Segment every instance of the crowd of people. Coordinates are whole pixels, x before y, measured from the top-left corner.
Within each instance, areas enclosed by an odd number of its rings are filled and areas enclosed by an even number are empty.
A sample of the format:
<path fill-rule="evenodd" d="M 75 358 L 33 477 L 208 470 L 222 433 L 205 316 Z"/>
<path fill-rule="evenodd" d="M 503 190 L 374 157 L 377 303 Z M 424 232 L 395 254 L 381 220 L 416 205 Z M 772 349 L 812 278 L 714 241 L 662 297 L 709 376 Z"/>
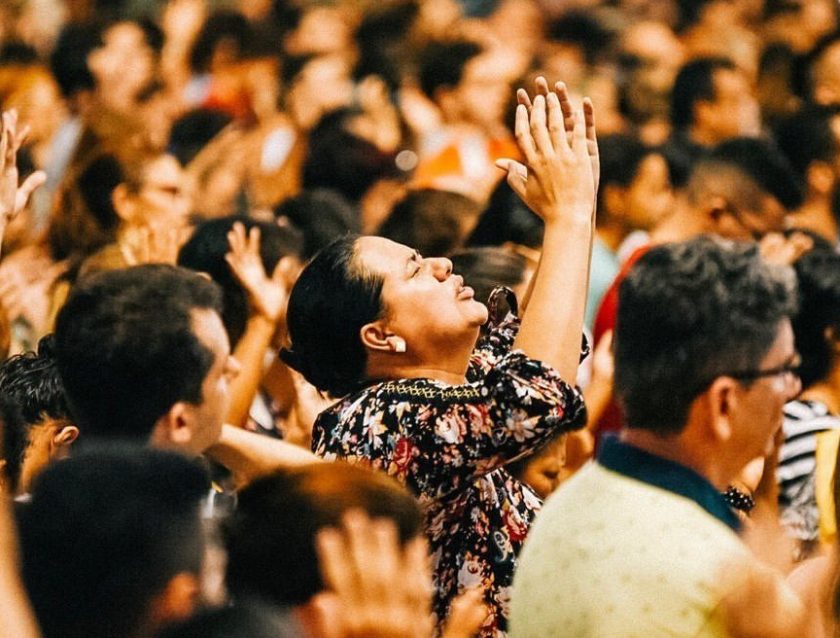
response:
<path fill-rule="evenodd" d="M 835 471 L 840 450 L 840 6 L 833 0 L 13 0 L 0 6 L 0 634 L 20 638 L 493 638 L 701 636 L 827 638 L 840 634 L 840 474 Z"/>

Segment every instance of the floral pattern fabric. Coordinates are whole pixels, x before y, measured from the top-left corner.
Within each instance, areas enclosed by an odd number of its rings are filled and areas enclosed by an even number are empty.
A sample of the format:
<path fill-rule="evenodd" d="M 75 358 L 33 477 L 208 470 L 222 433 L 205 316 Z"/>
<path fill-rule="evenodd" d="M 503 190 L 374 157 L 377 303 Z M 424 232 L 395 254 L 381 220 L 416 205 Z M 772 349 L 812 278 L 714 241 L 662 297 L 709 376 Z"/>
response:
<path fill-rule="evenodd" d="M 325 458 L 343 460 L 381 470 L 403 482 L 419 499 L 425 510 L 425 527 L 432 553 L 436 592 L 435 609 L 438 619 L 445 619 L 451 600 L 466 588 L 483 587 L 490 615 L 479 635 L 495 638 L 505 637 L 511 583 L 518 553 L 541 502 L 534 492 L 508 473 L 503 465 L 531 451 L 559 433 L 581 427 L 587 418 L 580 391 L 561 380 L 556 370 L 511 348 L 520 323 L 512 314 L 489 332 L 473 354 L 465 385 L 453 386 L 430 379 L 405 379 L 376 384 L 348 396 L 319 416 L 313 430 L 313 452 Z"/>

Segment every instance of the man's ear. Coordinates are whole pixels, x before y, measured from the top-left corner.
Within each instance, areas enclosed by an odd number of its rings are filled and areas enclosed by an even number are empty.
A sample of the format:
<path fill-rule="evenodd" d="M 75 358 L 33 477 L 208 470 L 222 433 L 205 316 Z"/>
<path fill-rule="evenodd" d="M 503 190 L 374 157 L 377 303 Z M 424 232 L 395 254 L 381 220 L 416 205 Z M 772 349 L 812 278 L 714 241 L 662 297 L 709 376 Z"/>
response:
<path fill-rule="evenodd" d="M 705 406 L 708 411 L 708 422 L 711 435 L 719 442 L 726 442 L 731 438 L 733 430 L 732 418 L 739 401 L 738 390 L 739 385 L 737 381 L 729 377 L 722 376 L 715 379 L 703 395 Z"/>
<path fill-rule="evenodd" d="M 79 429 L 73 425 L 64 425 L 57 428 L 52 437 L 50 443 L 51 448 L 50 450 L 51 456 L 58 451 L 68 447 L 79 437 Z"/>
<path fill-rule="evenodd" d="M 155 629 L 165 625 L 185 620 L 192 616 L 197 606 L 200 595 L 200 585 L 198 576 L 187 572 L 179 572 L 166 585 L 163 591 L 153 599 L 150 609 L 150 619 Z"/>
<path fill-rule="evenodd" d="M 177 402 L 162 416 L 158 420 L 150 438 L 151 443 L 156 447 L 164 448 L 187 448 L 192 441 L 194 433 L 194 419 L 191 406 L 185 402 Z"/>
<path fill-rule="evenodd" d="M 367 349 L 380 352 L 401 353 L 406 352 L 406 344 L 404 340 L 386 328 L 386 326 L 378 320 L 373 322 L 366 324 L 360 329 L 360 338 L 363 344 Z"/>

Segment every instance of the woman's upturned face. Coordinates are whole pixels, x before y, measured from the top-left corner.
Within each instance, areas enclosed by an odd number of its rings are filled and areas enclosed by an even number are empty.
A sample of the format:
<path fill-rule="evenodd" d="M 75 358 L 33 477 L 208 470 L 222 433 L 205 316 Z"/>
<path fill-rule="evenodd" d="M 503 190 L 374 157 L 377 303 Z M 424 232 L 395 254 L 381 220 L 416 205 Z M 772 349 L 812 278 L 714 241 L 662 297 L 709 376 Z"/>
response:
<path fill-rule="evenodd" d="M 446 258 L 425 258 L 411 248 L 380 237 L 366 236 L 360 238 L 356 245 L 357 257 L 366 268 L 384 278 L 382 297 L 389 330 L 406 341 L 409 352 L 423 352 L 430 344 L 437 347 L 450 343 L 455 344 L 475 340 L 479 327 L 488 320 L 488 310 L 483 304 L 475 300 L 473 290 L 464 284 L 461 277 L 452 273 L 452 263 Z"/>

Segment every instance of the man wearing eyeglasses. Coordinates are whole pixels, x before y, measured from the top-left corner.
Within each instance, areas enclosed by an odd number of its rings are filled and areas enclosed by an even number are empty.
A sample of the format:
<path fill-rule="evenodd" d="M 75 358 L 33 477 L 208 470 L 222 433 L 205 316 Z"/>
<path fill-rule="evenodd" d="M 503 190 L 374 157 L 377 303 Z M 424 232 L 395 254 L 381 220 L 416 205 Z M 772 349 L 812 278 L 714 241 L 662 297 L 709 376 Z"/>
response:
<path fill-rule="evenodd" d="M 743 576 L 757 579 L 781 604 L 751 622 L 750 630 L 768 625 L 754 636 L 785 635 L 800 619 L 801 608 L 778 575 L 760 569 L 739 537 L 740 522 L 720 494 L 749 461 L 767 452 L 782 424 L 784 404 L 799 392 L 798 360 L 790 318 L 795 308 L 795 282 L 791 270 L 762 261 L 755 246 L 702 237 L 688 242 L 654 247 L 643 256 L 622 284 L 615 345 L 616 389 L 628 421 L 622 434 L 604 439 L 595 463 L 587 465 L 548 500 L 525 545 L 514 582 L 511 625 L 512 638 L 568 635 L 580 638 L 608 636 L 744 636 L 743 629 L 727 623 L 719 610 L 733 594 L 743 595 Z M 734 564 L 739 578 L 736 586 L 723 573 Z"/>

